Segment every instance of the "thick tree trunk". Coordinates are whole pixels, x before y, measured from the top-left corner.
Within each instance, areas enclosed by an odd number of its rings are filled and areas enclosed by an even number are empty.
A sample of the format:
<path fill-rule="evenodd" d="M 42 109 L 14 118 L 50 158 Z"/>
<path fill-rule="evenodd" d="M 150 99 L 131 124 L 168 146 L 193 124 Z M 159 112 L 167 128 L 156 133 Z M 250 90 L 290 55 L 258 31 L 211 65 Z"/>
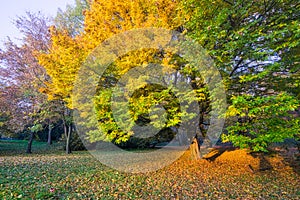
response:
<path fill-rule="evenodd" d="M 34 132 L 31 132 L 27 147 L 27 149 L 26 153 L 30 153 L 28 154 L 32 153 L 32 144 L 34 136 Z"/>
<path fill-rule="evenodd" d="M 179 145 L 182 146 L 189 144 L 188 143 L 188 139 L 186 135 L 186 133 L 180 132 L 179 131 L 177 135 L 178 137 Z"/>
<path fill-rule="evenodd" d="M 48 142 L 47 140 L 48 145 L 51 145 L 52 143 L 52 137 L 51 139 L 52 135 L 52 126 L 53 125 L 49 124 L 48 129 Z"/>
<path fill-rule="evenodd" d="M 201 158 L 201 156 L 198 143 L 197 138 L 194 138 L 192 144 L 191 143 L 190 148 L 191 154 L 193 159 L 197 160 Z"/>

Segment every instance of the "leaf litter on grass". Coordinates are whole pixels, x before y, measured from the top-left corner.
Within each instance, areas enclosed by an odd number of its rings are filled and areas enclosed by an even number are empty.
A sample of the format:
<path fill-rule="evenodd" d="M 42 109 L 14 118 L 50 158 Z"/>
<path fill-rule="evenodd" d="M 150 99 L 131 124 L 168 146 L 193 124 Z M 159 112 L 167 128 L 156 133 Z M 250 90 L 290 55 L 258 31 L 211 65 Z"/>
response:
<path fill-rule="evenodd" d="M 226 151 L 218 157 L 212 161 L 204 159 L 194 161 L 188 151 L 179 159 L 170 165 L 155 172 L 139 173 L 134 174 L 121 172 L 110 168 L 100 163 L 87 152 L 76 152 L 70 155 L 56 154 L 50 154 L 23 156 L 1 156 L 0 171 L 0 199 L 79 199 L 190 199 L 297 199 L 299 196 L 299 176 L 279 155 L 266 158 L 272 167 L 272 170 L 259 171 L 260 163 L 260 158 L 253 157 L 244 150 L 235 150 L 233 151 Z M 255 171 L 255 174 L 249 170 L 248 165 L 251 165 Z"/>

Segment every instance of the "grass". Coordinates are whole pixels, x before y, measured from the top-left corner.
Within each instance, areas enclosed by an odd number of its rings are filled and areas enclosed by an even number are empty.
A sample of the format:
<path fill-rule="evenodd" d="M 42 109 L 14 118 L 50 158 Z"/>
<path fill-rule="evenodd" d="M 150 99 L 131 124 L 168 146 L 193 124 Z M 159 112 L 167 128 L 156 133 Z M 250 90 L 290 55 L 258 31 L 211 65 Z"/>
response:
<path fill-rule="evenodd" d="M 0 140 L 0 156 L 7 156 L 24 155 L 28 155 L 26 152 L 28 141 L 24 140 Z M 54 153 L 58 153 L 62 148 L 62 147 L 61 143 L 54 143 L 53 145 L 49 146 L 47 143 L 43 142 L 33 141 L 33 146 L 32 150 L 34 153 L 45 154 Z"/>
<path fill-rule="evenodd" d="M 263 161 L 257 157 L 253 157 L 243 150 L 226 151 L 212 161 L 202 159 L 197 161 L 191 159 L 188 151 L 179 159 L 172 164 L 155 172 L 132 174 L 119 172 L 103 165 L 87 152 L 74 152 L 70 155 L 66 155 L 59 149 L 57 144 L 50 148 L 44 143 L 35 142 L 33 148 L 33 155 L 18 154 L 25 151 L 26 142 L 0 141 L 0 199 L 299 199 L 300 193 L 299 183 L 300 177 L 298 170 L 300 165 L 293 165 L 280 155 L 268 156 L 265 162 L 272 167 L 267 170 L 260 170 Z M 253 170 L 249 170 L 249 164 Z"/>

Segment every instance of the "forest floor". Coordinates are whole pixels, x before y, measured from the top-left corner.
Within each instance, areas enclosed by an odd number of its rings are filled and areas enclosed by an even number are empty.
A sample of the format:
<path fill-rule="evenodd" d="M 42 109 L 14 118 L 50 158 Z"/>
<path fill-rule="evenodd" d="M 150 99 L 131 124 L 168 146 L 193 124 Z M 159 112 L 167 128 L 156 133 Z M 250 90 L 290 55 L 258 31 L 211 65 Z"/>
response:
<path fill-rule="evenodd" d="M 34 142 L 33 147 L 33 154 L 28 155 L 23 153 L 26 148 L 26 142 L 0 141 L 0 199 L 300 199 L 300 168 L 299 153 L 294 149 L 277 149 L 277 153 L 262 156 L 261 154 L 251 154 L 245 150 L 230 148 L 225 148 L 216 149 L 204 159 L 193 160 L 188 151 L 172 164 L 154 172 L 140 173 L 125 173 L 110 168 L 102 164 L 87 151 L 74 152 L 69 155 L 64 154 L 59 145 L 55 143 L 51 148 L 44 143 Z"/>

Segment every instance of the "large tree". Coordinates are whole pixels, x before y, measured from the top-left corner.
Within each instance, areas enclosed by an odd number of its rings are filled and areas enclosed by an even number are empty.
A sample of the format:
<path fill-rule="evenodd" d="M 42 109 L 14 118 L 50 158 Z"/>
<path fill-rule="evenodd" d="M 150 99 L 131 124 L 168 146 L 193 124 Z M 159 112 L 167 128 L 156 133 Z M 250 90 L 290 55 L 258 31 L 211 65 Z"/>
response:
<path fill-rule="evenodd" d="M 67 31 L 52 27 L 51 32 L 52 43 L 50 53 L 39 55 L 40 64 L 45 67 L 52 80 L 48 94 L 53 98 L 60 98 L 64 100 L 70 109 L 73 109 L 73 90 L 75 78 L 82 64 L 90 53 L 99 45 L 103 42 L 116 34 L 137 28 L 142 28 L 155 27 L 181 31 L 181 25 L 178 20 L 178 12 L 177 8 L 178 2 L 169 0 L 151 1 L 138 0 L 136 1 L 93 1 L 89 10 L 85 12 L 85 26 L 82 34 L 75 37 Z M 126 141 L 131 137 L 133 133 L 130 129 L 132 124 L 120 128 L 113 116 L 110 103 L 111 93 L 111 88 L 116 85 L 116 81 L 130 70 L 141 65 L 154 64 L 159 64 L 173 68 L 176 72 L 170 74 L 169 79 L 181 79 L 187 83 L 192 80 L 194 89 L 203 89 L 199 92 L 199 99 L 203 99 L 200 94 L 204 94 L 205 90 L 203 80 L 199 74 L 195 74 L 193 70 L 188 70 L 184 69 L 186 62 L 182 58 L 164 50 L 154 49 L 150 48 L 129 52 L 119 58 L 111 65 L 107 69 L 98 83 L 98 90 L 94 100 L 97 111 L 97 119 L 104 135 L 99 132 L 101 131 L 87 133 L 91 141 L 96 141 L 106 139 L 118 143 Z M 173 106 L 173 111 L 171 104 L 177 105 L 171 94 L 164 89 L 157 86 L 145 85 L 140 87 L 148 91 L 153 95 L 147 95 L 142 89 L 135 93 L 135 97 L 130 101 L 132 118 L 138 123 L 146 123 L 149 119 L 148 110 L 154 105 L 162 102 L 168 100 L 169 104 L 163 108 L 170 110 L 169 114 L 173 116 L 172 120 L 167 123 L 166 127 L 176 126 L 180 124 L 180 116 L 178 108 Z"/>
<path fill-rule="evenodd" d="M 228 111 L 228 132 L 223 138 L 232 142 L 237 146 L 250 147 L 254 150 L 265 151 L 269 143 L 281 141 L 285 138 L 294 138 L 299 136 L 299 119 L 295 119 L 289 114 L 299 106 L 299 101 L 295 98 L 299 96 L 299 49 L 300 43 L 299 36 L 299 2 L 294 0 L 282 1 L 276 0 L 272 1 L 216 0 L 202 1 L 184 0 L 181 5 L 184 11 L 186 34 L 199 42 L 210 53 L 222 75 L 227 87 L 228 100 L 231 105 Z"/>

